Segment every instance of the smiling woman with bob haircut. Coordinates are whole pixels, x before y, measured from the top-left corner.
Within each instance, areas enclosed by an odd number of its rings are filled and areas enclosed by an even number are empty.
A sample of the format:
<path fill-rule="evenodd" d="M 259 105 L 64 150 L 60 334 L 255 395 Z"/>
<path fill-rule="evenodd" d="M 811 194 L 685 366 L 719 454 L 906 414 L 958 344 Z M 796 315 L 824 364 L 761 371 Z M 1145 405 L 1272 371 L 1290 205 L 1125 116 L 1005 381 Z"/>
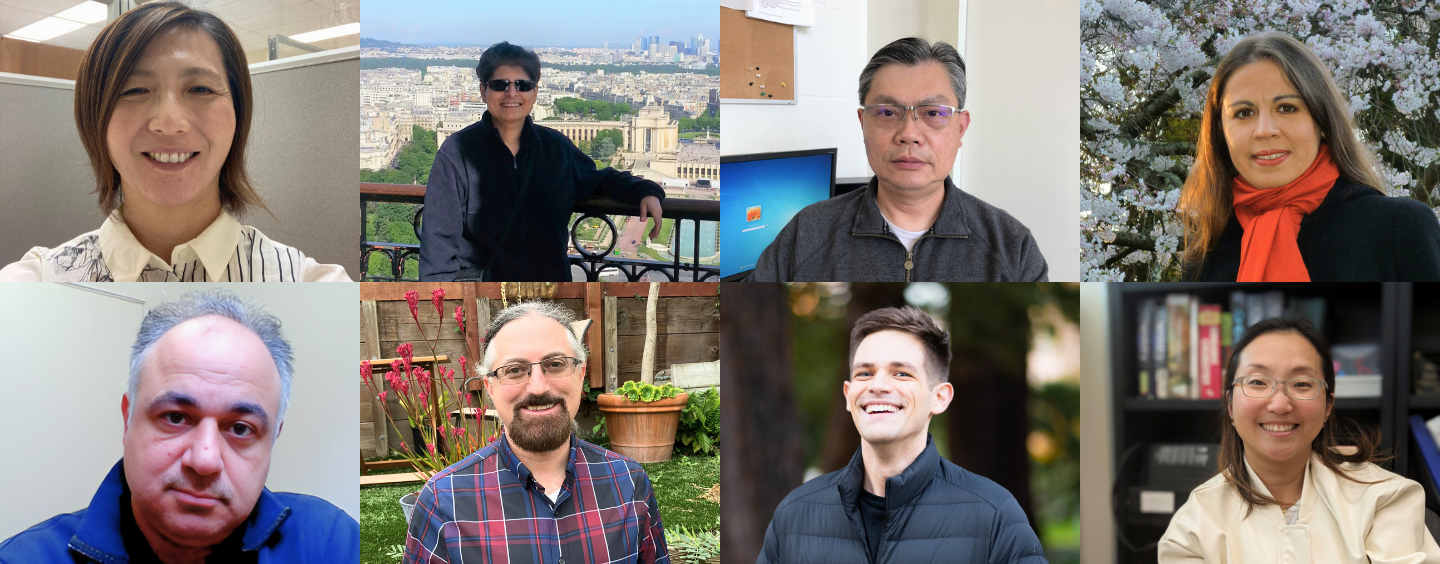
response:
<path fill-rule="evenodd" d="M 1424 204 L 1410 199 L 1385 197 L 1376 155 L 1358 139 L 1345 98 L 1323 63 L 1303 44 L 1284 33 L 1266 32 L 1243 39 L 1219 63 L 1208 91 L 1193 168 L 1185 183 L 1178 208 L 1185 229 L 1184 276 L 1189 281 L 1389 281 L 1440 280 L 1440 221 Z"/>
<path fill-rule="evenodd" d="M 269 211 L 252 187 L 244 165 L 252 111 L 251 81 L 243 50 L 233 31 L 215 15 L 167 1 L 142 4 L 114 20 L 100 33 L 82 59 L 75 87 L 75 121 L 95 177 L 100 211 L 106 218 L 100 228 L 54 248 L 33 247 L 20 261 L 0 269 L 0 281 L 349 281 L 342 266 L 318 264 L 296 249 L 274 242 L 253 227 L 241 225 L 235 218 L 254 208 Z"/>
<path fill-rule="evenodd" d="M 1195 489 L 1173 517 L 1157 548 L 1160 563 L 1202 562 L 1440 563 L 1440 548 L 1425 527 L 1425 493 L 1418 483 L 1380 468 L 1374 442 L 1362 432 L 1343 437 L 1356 446 L 1341 450 L 1341 429 L 1333 416 L 1335 372 L 1327 341 L 1306 322 L 1271 318 L 1249 327 L 1236 344 L 1225 373 L 1231 382 L 1224 399 L 1217 475 Z"/>

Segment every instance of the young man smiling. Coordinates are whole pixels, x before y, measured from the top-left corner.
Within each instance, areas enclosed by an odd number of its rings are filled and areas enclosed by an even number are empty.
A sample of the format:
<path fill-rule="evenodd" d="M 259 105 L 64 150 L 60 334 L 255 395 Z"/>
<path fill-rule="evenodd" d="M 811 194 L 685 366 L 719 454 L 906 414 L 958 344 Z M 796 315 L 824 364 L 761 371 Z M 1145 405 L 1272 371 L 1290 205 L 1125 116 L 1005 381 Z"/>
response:
<path fill-rule="evenodd" d="M 931 417 L 946 410 L 955 392 L 947 377 L 951 355 L 948 335 L 922 310 L 908 307 L 874 310 L 859 319 L 851 333 L 850 376 L 843 386 L 846 405 L 861 437 L 861 446 L 846 468 L 815 478 L 790 493 L 778 506 L 768 529 L 757 564 L 810 562 L 830 564 L 946 562 L 951 563 L 1044 563 L 1044 552 L 1022 509 L 1007 490 L 940 457 L 927 431 Z"/>

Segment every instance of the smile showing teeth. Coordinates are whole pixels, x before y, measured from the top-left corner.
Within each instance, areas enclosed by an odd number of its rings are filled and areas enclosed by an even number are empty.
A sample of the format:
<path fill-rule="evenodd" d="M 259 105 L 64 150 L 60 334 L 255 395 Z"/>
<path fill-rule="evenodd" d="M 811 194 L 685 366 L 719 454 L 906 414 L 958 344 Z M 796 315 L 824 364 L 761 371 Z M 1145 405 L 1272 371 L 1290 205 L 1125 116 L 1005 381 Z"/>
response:
<path fill-rule="evenodd" d="M 552 404 L 548 404 L 540 406 L 531 406 L 524 409 L 532 411 L 541 411 L 548 410 L 556 404 Z"/>
<path fill-rule="evenodd" d="M 879 413 L 892 413 L 897 412 L 901 409 L 897 406 L 882 404 L 874 404 L 865 408 L 865 412 L 868 414 Z"/>
<path fill-rule="evenodd" d="M 1296 428 L 1299 424 L 1262 424 L 1261 426 L 1268 431 L 1277 432 L 1284 432 L 1292 430 Z"/>
<path fill-rule="evenodd" d="M 191 152 L 185 153 L 143 153 L 148 157 L 159 162 L 166 163 L 181 163 L 199 153 Z"/>
<path fill-rule="evenodd" d="M 1268 155 L 1260 156 L 1256 156 L 1257 159 L 1264 160 L 1274 160 L 1284 156 L 1288 154 L 1288 152 L 1281 152 Z"/>

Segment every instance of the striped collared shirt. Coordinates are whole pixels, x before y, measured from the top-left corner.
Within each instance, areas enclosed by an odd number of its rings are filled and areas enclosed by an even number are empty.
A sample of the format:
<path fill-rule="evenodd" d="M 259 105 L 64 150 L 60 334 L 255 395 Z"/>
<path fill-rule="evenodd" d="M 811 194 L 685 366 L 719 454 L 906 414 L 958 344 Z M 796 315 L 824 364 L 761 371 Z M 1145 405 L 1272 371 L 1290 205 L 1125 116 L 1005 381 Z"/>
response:
<path fill-rule="evenodd" d="M 267 281 L 350 281 L 342 266 L 320 264 L 298 250 L 271 240 L 254 227 L 242 225 L 227 213 L 223 213 L 197 237 L 174 248 L 169 261 L 157 256 L 141 245 L 126 225 L 117 219 L 118 211 L 96 231 L 84 234 L 56 248 L 33 247 L 23 259 L 0 270 L 0 281 L 140 282 Z"/>
<path fill-rule="evenodd" d="M 669 563 L 668 554 L 658 508 L 649 478 L 638 463 L 572 436 L 565 479 L 554 503 L 513 452 L 503 434 L 499 440 L 434 475 L 421 490 L 408 528 L 404 563 L 592 564 L 605 563 Z"/>

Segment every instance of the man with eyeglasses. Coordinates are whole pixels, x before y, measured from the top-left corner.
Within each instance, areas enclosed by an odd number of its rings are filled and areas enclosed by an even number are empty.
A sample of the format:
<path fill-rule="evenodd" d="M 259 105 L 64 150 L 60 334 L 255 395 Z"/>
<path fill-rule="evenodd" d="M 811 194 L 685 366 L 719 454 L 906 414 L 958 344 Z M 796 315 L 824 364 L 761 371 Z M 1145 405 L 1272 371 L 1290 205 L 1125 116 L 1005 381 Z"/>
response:
<path fill-rule="evenodd" d="M 576 323 L 568 311 L 549 301 L 519 303 L 500 312 L 485 331 L 485 351 L 477 371 L 485 377 L 486 389 L 504 428 L 495 442 L 432 476 L 420 492 L 408 529 L 404 563 L 494 562 L 575 564 L 620 562 L 669 563 L 666 541 L 652 485 L 640 464 L 577 438 L 574 418 L 581 398 L 586 351 L 580 339 L 589 321 Z"/>
<path fill-rule="evenodd" d="M 657 183 L 611 168 L 597 169 L 596 163 L 560 132 L 535 124 L 529 115 L 537 99 L 541 63 L 536 53 L 504 41 L 491 46 L 482 54 L 476 68 L 487 109 L 481 120 L 450 136 L 438 150 L 427 182 L 420 238 L 419 275 L 425 281 L 479 280 L 488 281 L 570 281 L 572 277 L 567 253 L 569 221 L 576 203 L 600 194 L 628 204 L 638 204 L 640 222 L 653 217 L 655 224 L 649 232 L 651 239 L 659 235 L 664 191 Z"/>
<path fill-rule="evenodd" d="M 1010 214 L 958 189 L 949 176 L 971 118 L 965 109 L 965 64 L 951 45 L 911 37 L 897 40 L 877 51 L 861 73 L 859 91 L 861 108 L 857 111 L 869 163 L 875 174 L 867 187 L 807 207 L 796 214 L 759 258 L 750 281 L 1047 281 L 1048 266 L 1029 230 Z"/>

